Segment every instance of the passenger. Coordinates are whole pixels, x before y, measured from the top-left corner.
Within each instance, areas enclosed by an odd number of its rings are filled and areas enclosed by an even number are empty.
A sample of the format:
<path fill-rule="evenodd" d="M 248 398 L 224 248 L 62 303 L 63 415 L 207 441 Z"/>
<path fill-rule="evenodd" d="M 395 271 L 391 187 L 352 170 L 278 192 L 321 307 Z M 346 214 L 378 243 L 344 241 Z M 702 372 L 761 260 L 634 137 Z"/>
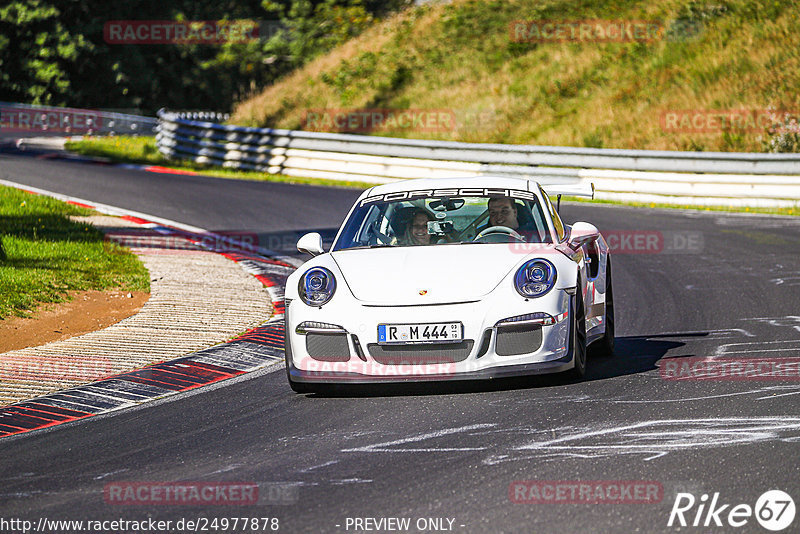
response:
<path fill-rule="evenodd" d="M 422 209 L 416 209 L 412 214 L 403 236 L 401 240 L 401 244 L 406 246 L 423 245 L 427 245 L 431 244 L 431 236 L 428 232 L 428 222 L 434 220 L 431 214 Z"/>

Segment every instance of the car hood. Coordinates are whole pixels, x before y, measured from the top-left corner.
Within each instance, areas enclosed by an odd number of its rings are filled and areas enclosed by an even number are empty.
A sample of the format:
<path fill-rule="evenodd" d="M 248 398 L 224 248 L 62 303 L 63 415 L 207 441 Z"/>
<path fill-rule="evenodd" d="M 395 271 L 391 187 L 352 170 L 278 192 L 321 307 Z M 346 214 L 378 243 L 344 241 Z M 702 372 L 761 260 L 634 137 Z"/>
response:
<path fill-rule="evenodd" d="M 355 298 L 366 303 L 378 305 L 418 305 L 451 303 L 478 300 L 492 291 L 512 270 L 533 253 L 551 254 L 555 251 L 551 245 L 526 245 L 526 249 L 521 251 L 509 244 L 468 244 L 349 250 L 336 251 L 331 254 Z"/>

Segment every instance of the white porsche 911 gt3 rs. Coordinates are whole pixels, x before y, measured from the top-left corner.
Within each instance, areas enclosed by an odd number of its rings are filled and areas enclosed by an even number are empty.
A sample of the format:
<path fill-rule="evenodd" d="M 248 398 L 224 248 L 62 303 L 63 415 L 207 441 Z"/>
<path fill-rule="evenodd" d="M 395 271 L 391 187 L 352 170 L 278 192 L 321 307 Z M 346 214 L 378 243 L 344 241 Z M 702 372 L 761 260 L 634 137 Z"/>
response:
<path fill-rule="evenodd" d="M 298 242 L 298 249 L 314 256 L 288 278 L 286 287 L 285 346 L 287 376 L 296 392 L 312 392 L 315 384 L 480 379 L 529 374 L 568 372 L 579 378 L 585 373 L 588 343 L 607 353 L 613 352 L 614 318 L 609 248 L 595 226 L 582 222 L 565 226 L 547 194 L 592 195 L 591 187 L 545 186 L 523 178 L 481 176 L 466 178 L 417 179 L 376 186 L 364 192 L 352 207 L 327 254 L 318 233 L 305 234 Z"/>

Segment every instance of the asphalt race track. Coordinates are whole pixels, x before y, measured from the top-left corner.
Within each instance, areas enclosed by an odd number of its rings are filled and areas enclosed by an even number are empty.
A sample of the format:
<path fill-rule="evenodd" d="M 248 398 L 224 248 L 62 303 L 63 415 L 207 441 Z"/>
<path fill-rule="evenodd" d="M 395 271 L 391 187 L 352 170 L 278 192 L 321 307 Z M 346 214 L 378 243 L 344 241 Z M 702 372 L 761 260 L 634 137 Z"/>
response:
<path fill-rule="evenodd" d="M 566 221 L 589 220 L 626 248 L 613 255 L 618 348 L 615 358 L 590 358 L 587 379 L 576 384 L 556 378 L 517 379 L 483 384 L 433 384 L 334 391 L 327 395 L 296 395 L 289 389 L 283 369 L 252 375 L 146 406 L 0 441 L 0 517 L 32 520 L 179 519 L 250 517 L 278 518 L 281 532 L 355 532 L 353 518 L 410 518 L 413 533 L 419 518 L 444 518 L 443 523 L 425 522 L 426 531 L 483 532 L 665 532 L 677 492 L 709 495 L 730 506 L 720 516 L 724 527 L 686 527 L 681 532 L 766 532 L 752 516 L 741 529 L 727 525 L 728 510 L 741 503 L 754 507 L 761 493 L 777 488 L 800 500 L 800 377 L 796 371 L 800 351 L 800 219 L 571 204 L 561 207 Z M 40 158 L 7 150 L 0 154 L 0 179 L 136 210 L 213 230 L 253 232 L 282 244 L 305 230 L 337 228 L 358 191 L 158 174 Z M 249 506 L 142 506 L 107 503 L 103 487 L 113 482 L 177 482 L 257 482 L 261 488 L 277 488 L 272 500 Z M 509 497 L 512 482 L 529 481 L 652 481 L 664 489 L 658 503 L 516 503 Z M 795 362 L 795 374 L 781 379 L 709 380 L 665 380 L 667 364 L 712 356 L 736 358 L 772 358 Z M 635 235 L 659 235 L 655 247 L 636 247 Z M 692 522 L 697 505 L 685 515 Z"/>

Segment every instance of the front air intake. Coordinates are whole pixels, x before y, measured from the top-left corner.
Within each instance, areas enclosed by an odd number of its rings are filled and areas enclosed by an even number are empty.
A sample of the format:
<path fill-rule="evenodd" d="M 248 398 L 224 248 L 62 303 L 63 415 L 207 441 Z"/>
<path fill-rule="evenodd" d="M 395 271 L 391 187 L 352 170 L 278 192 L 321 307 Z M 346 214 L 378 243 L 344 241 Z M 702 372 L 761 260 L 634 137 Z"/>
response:
<path fill-rule="evenodd" d="M 309 333 L 305 335 L 306 341 L 306 349 L 310 357 L 318 361 L 331 362 L 344 362 L 350 360 L 350 353 L 347 338 L 347 334 L 325 334 Z"/>
<path fill-rule="evenodd" d="M 374 360 L 384 365 L 418 365 L 455 363 L 463 361 L 469 356 L 474 344 L 474 340 L 466 340 L 454 343 L 416 344 L 390 345 L 368 344 L 367 349 Z"/>
<path fill-rule="evenodd" d="M 497 335 L 495 351 L 498 356 L 512 356 L 535 352 L 541 347 L 542 341 L 542 326 L 528 324 L 526 325 L 520 325 L 502 326 L 497 328 Z"/>

